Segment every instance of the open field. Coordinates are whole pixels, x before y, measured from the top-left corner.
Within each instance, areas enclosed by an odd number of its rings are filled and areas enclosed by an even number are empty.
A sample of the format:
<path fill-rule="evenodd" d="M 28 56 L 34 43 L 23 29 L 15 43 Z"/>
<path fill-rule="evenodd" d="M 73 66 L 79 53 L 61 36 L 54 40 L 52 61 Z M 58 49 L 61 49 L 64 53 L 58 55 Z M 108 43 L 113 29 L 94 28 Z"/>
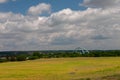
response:
<path fill-rule="evenodd" d="M 104 57 L 98 58 L 100 57 L 92 58 L 94 57 L 88 58 L 81 57 L 79 58 L 58 58 L 46 59 L 42 59 L 30 61 L 16 62 L 12 62 L 0 63 L 0 80 L 120 80 L 120 57 Z"/>

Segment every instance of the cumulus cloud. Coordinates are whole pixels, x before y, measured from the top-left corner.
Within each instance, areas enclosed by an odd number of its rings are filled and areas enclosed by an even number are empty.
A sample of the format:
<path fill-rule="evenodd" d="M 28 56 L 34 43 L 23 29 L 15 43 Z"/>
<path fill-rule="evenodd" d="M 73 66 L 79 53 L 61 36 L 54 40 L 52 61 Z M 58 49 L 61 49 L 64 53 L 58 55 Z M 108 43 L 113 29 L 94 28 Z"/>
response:
<path fill-rule="evenodd" d="M 119 6 L 120 2 L 120 0 L 102 0 L 104 1 L 98 0 L 84 0 L 82 5 L 87 7 L 100 8 L 110 8 Z M 81 4 L 80 3 L 80 5 L 81 5 Z"/>
<path fill-rule="evenodd" d="M 28 14 L 35 15 L 39 15 L 45 12 L 46 12 L 50 13 L 51 7 L 51 5 L 49 4 L 43 3 L 41 3 L 35 6 L 30 7 L 28 11 Z"/>
<path fill-rule="evenodd" d="M 4 3 L 8 1 L 9 0 L 0 0 L 0 3 Z"/>
<path fill-rule="evenodd" d="M 120 38 L 120 22 L 119 24 L 120 18 L 120 9 L 118 8 L 110 8 L 106 9 L 96 8 L 89 8 L 83 11 L 76 11 L 72 10 L 69 8 L 52 13 L 50 16 L 44 17 L 46 16 L 34 16 L 28 15 L 16 14 L 11 12 L 5 13 L 0 12 L 0 49 L 3 50 L 31 50 L 50 49 L 72 49 L 78 46 L 82 46 L 89 49 L 118 49 L 120 46 L 120 42 L 119 44 Z"/>

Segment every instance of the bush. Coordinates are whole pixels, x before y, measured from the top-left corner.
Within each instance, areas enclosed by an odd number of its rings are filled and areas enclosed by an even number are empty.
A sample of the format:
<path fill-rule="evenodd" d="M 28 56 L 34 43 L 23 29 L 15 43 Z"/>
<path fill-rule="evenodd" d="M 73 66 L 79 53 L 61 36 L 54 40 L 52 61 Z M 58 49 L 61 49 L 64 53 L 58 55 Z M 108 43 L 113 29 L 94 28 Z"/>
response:
<path fill-rule="evenodd" d="M 16 57 L 15 56 L 11 56 L 10 60 L 8 61 L 16 61 Z"/>
<path fill-rule="evenodd" d="M 20 54 L 22 55 L 18 55 L 16 58 L 17 61 L 25 61 L 26 59 L 26 55 Z"/>
<path fill-rule="evenodd" d="M 40 58 L 37 56 L 29 56 L 29 60 L 34 60 Z"/>
<path fill-rule="evenodd" d="M 7 59 L 0 59 L 0 63 L 5 62 L 7 62 Z"/>
<path fill-rule="evenodd" d="M 39 56 L 37 57 L 42 58 L 43 56 L 44 55 L 38 52 L 34 52 L 33 55 L 34 56 Z"/>

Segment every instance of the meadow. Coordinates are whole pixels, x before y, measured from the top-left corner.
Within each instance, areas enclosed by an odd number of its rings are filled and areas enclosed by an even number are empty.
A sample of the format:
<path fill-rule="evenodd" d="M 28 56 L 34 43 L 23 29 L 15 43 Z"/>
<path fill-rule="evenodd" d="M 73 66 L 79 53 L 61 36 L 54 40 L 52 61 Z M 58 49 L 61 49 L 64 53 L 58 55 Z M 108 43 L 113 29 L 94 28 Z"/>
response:
<path fill-rule="evenodd" d="M 0 80 L 120 80 L 120 57 L 81 57 L 77 58 L 53 58 L 45 59 L 31 60 L 19 62 L 10 62 L 0 63 Z"/>

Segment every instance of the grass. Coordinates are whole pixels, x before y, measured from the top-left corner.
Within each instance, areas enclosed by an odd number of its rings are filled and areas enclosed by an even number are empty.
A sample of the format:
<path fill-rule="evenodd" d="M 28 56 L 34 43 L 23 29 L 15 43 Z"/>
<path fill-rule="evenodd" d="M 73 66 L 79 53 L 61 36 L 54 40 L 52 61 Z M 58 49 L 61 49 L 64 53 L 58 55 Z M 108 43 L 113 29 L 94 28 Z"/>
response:
<path fill-rule="evenodd" d="M 109 57 L 93 58 L 94 57 L 90 58 L 89 57 L 85 58 L 79 57 L 81 58 L 58 58 L 46 59 L 42 59 L 30 61 L 16 62 L 12 62 L 0 63 L 0 80 L 120 80 L 120 57 Z"/>

